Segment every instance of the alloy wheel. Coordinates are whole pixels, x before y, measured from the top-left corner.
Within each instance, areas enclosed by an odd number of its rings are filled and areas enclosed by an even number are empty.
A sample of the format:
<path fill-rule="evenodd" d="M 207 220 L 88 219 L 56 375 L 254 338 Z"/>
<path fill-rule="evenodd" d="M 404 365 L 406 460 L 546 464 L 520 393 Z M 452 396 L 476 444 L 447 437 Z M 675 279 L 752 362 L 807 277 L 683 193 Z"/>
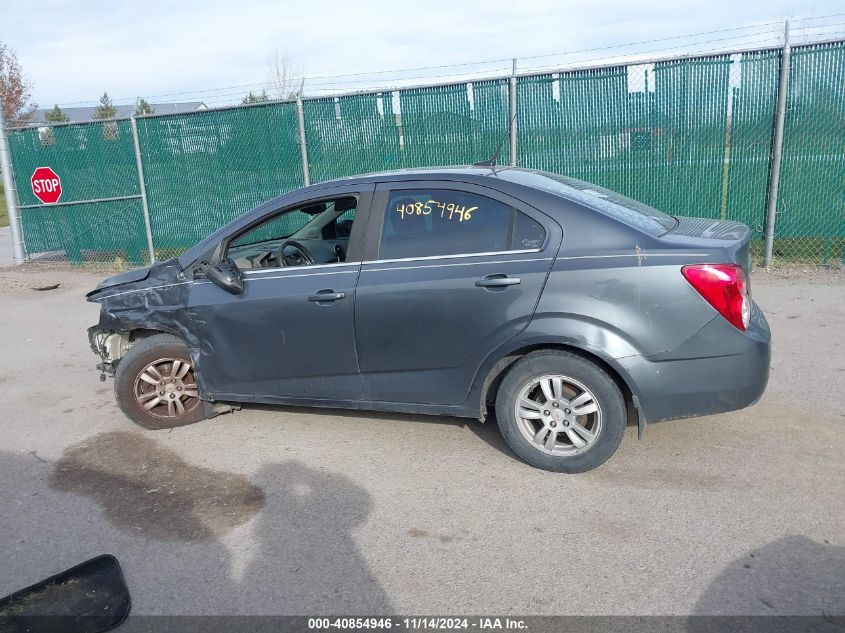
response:
<path fill-rule="evenodd" d="M 134 394 L 137 404 L 150 415 L 164 419 L 180 418 L 196 409 L 201 404 L 191 365 L 187 360 L 172 358 L 163 358 L 148 364 L 136 377 L 134 388 Z"/>
<path fill-rule="evenodd" d="M 601 433 L 603 425 L 602 409 L 599 402 L 591 391 L 579 381 L 564 375 L 544 375 L 528 382 L 520 392 L 515 405 L 515 413 L 520 432 L 537 449 L 556 456 L 569 456 L 583 453 L 591 448 Z"/>

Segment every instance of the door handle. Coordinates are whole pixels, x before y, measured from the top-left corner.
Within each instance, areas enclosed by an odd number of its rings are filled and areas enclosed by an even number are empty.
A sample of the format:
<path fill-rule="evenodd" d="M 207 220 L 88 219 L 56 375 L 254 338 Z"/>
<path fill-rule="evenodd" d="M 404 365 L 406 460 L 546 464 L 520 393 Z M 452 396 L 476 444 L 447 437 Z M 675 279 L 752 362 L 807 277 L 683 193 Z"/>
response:
<path fill-rule="evenodd" d="M 521 280 L 518 278 L 508 276 L 500 273 L 501 274 L 494 274 L 488 275 L 475 282 L 476 287 L 491 288 L 505 287 L 520 284 Z"/>
<path fill-rule="evenodd" d="M 330 302 L 345 298 L 346 296 L 345 292 L 336 292 L 331 289 L 325 289 L 320 291 L 307 297 L 309 301 L 318 302 Z"/>

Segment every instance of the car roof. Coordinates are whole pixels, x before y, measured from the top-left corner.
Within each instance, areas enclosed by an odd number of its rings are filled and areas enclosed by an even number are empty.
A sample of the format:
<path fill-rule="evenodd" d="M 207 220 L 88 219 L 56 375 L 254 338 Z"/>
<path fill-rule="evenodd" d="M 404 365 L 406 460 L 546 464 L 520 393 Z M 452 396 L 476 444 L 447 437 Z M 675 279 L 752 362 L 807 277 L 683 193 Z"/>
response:
<path fill-rule="evenodd" d="M 476 181 L 487 178 L 498 179 L 507 171 L 517 171 L 542 177 L 539 172 L 522 168 L 507 166 L 496 167 L 471 165 L 473 166 L 466 166 L 423 167 L 393 170 L 348 176 L 330 180 L 315 184 L 315 186 L 324 186 L 328 184 L 346 184 L 424 180 Z"/>
<path fill-rule="evenodd" d="M 314 184 L 306 188 L 314 190 L 325 187 L 371 183 L 427 181 L 448 181 L 478 184 L 520 197 L 519 193 L 560 198 L 598 210 L 602 205 L 594 193 L 604 198 L 609 194 L 617 194 L 593 184 L 573 178 L 539 170 L 512 166 L 485 166 L 473 165 L 466 166 L 428 167 L 386 171 L 339 178 Z"/>

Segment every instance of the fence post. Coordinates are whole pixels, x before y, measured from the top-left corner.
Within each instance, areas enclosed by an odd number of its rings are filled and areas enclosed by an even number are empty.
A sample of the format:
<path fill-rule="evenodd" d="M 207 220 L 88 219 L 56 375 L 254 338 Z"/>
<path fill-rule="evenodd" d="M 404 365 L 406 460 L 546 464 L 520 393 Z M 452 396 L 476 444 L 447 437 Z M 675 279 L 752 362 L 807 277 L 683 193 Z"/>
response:
<path fill-rule="evenodd" d="M 305 78 L 303 78 L 296 100 L 297 120 L 299 136 L 299 140 L 303 170 L 304 185 L 308 187 L 311 183 L 310 178 L 310 170 L 308 160 L 307 144 L 305 131 L 304 116 L 304 111 L 302 97 L 304 86 Z"/>
<path fill-rule="evenodd" d="M 767 208 L 764 259 L 764 265 L 766 269 L 771 268 L 777 208 L 785 119 L 791 51 L 789 33 L 789 22 L 786 20 L 784 27 L 784 43 L 780 68 L 773 147 Z"/>
<path fill-rule="evenodd" d="M 11 155 L 6 135 L 6 128 L 2 103 L 0 103 L 0 169 L 2 175 L 5 193 L 5 197 L 10 226 L 14 260 L 18 265 L 26 259 L 18 200 L 15 184 Z"/>
<path fill-rule="evenodd" d="M 513 57 L 512 72 L 509 82 L 509 140 L 510 166 L 517 166 L 517 143 L 516 122 L 517 104 L 516 83 L 517 59 Z"/>
<path fill-rule="evenodd" d="M 142 206 L 147 244 L 150 257 L 150 264 L 155 263 L 156 259 L 151 230 L 151 226 L 142 160 L 136 119 L 134 114 L 130 120 L 133 138 L 136 162 Z"/>

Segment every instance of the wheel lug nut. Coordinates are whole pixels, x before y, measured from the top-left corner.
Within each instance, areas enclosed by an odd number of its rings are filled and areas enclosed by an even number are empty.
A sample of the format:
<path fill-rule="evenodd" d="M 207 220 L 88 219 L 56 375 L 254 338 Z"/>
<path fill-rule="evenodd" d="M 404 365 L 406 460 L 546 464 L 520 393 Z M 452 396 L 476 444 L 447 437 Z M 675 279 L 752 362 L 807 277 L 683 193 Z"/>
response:
<path fill-rule="evenodd" d="M 552 406 L 556 408 L 558 408 L 560 406 L 559 403 L 555 402 L 554 402 Z"/>
<path fill-rule="evenodd" d="M 548 410 L 544 410 L 544 412 L 543 412 L 545 416 L 548 416 L 552 413 Z"/>
<path fill-rule="evenodd" d="M 564 408 L 564 413 L 568 415 L 569 414 L 571 413 L 571 410 L 567 408 L 565 410 Z"/>
<path fill-rule="evenodd" d="M 178 388 L 177 386 L 177 390 L 180 391 L 183 389 L 180 385 Z"/>
<path fill-rule="evenodd" d="M 557 423 L 555 421 L 551 421 L 553 422 L 550 422 L 550 426 L 552 427 L 556 427 Z"/>
<path fill-rule="evenodd" d="M 174 399 L 175 398 L 175 394 L 173 393 L 171 393 L 170 396 L 171 399 Z"/>

